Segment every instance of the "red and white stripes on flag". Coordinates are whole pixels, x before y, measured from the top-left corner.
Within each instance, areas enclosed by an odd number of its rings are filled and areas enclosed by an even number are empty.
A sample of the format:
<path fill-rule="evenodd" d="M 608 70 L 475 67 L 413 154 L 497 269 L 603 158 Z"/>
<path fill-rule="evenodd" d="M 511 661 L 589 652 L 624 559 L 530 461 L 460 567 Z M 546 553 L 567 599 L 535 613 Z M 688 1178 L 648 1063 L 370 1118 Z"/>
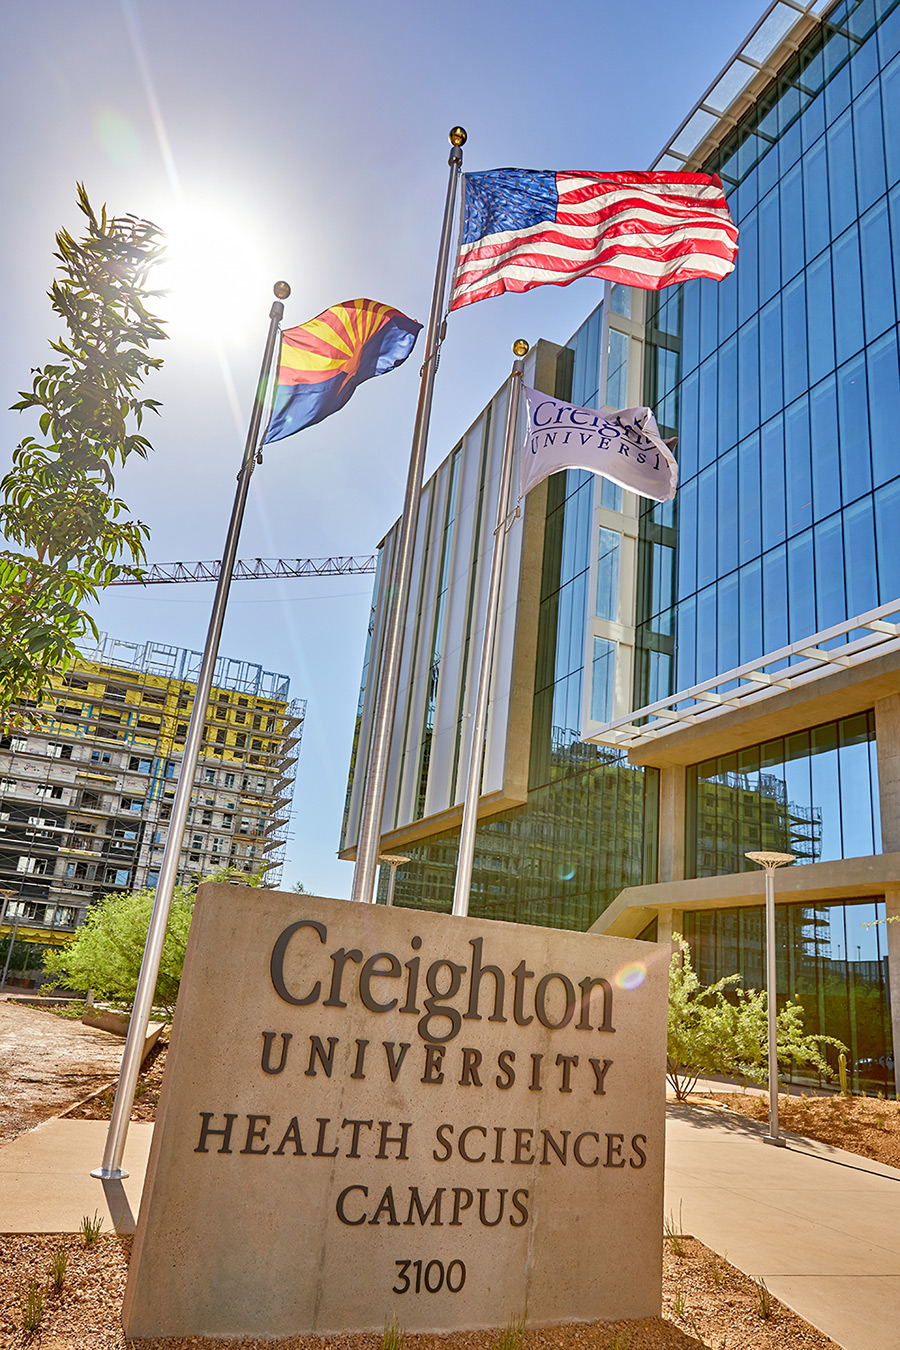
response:
<path fill-rule="evenodd" d="M 465 175 L 465 211 L 461 244 L 451 296 L 451 310 L 508 291 L 525 291 L 542 284 L 564 285 L 588 275 L 654 291 L 696 277 L 723 278 L 733 270 L 738 232 L 732 220 L 719 176 L 696 173 L 642 172 L 555 172 L 502 169 Z"/>

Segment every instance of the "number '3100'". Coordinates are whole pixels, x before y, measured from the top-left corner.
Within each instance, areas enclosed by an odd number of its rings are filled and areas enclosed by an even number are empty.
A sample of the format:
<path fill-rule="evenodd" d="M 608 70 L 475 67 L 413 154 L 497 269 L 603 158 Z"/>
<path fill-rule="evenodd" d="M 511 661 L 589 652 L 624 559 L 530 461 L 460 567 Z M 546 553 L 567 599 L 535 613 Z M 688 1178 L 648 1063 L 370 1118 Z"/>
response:
<path fill-rule="evenodd" d="M 459 1293 L 464 1286 L 466 1277 L 466 1266 L 461 1260 L 453 1260 L 445 1267 L 441 1261 L 434 1260 L 424 1263 L 420 1260 L 395 1261 L 398 1270 L 397 1279 L 392 1291 L 397 1294 L 411 1292 L 420 1293 L 423 1289 L 429 1293 L 438 1293 L 444 1286 L 450 1293 Z"/>

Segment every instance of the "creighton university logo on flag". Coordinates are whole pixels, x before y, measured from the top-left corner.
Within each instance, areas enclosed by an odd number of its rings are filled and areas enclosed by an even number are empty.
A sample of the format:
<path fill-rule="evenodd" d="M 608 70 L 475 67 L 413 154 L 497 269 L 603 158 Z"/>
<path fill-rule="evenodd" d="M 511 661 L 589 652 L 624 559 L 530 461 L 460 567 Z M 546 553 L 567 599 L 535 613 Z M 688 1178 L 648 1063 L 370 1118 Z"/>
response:
<path fill-rule="evenodd" d="M 564 285 L 586 275 L 654 291 L 698 276 L 721 279 L 733 270 L 738 232 L 730 216 L 721 181 L 715 174 L 657 172 L 554 172 L 506 168 L 466 175 L 463 234 L 451 297 L 452 310 L 507 291 L 523 292 L 544 283 Z"/>
<path fill-rule="evenodd" d="M 524 495 L 549 475 L 564 469 L 581 469 L 602 475 L 626 489 L 659 502 L 674 498 L 677 484 L 677 465 L 669 447 L 660 437 L 655 419 L 649 407 L 600 412 L 562 402 L 532 389 L 525 388 L 527 411 L 527 438 L 522 450 L 520 465 L 520 496 Z"/>
<path fill-rule="evenodd" d="M 392 307 L 367 299 L 359 299 L 338 304 L 303 325 L 282 331 L 282 347 L 273 410 L 263 443 L 270 443 L 319 422 L 344 406 L 358 385 L 371 377 L 389 372 L 405 360 L 414 347 L 421 325 Z"/>

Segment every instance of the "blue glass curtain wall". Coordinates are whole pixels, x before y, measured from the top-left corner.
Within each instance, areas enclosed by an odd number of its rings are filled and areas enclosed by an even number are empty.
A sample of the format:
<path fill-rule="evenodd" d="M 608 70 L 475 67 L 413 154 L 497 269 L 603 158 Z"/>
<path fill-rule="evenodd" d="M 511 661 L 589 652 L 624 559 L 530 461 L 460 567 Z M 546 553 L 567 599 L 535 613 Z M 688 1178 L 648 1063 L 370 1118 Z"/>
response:
<path fill-rule="evenodd" d="M 893 1053 L 890 1016 L 885 907 L 881 897 L 828 905 L 776 904 L 777 1002 L 779 1009 L 792 997 L 803 1006 L 805 1031 L 836 1037 L 848 1048 L 848 1071 L 853 1091 L 893 1093 Z M 765 989 L 765 924 L 762 906 L 684 913 L 684 935 L 690 945 L 693 965 L 703 984 L 739 972 L 744 988 Z M 813 1082 L 807 1071 L 786 1075 L 793 1082 Z M 829 1046 L 825 1055 L 832 1068 L 837 1069 L 837 1055 Z"/>
<path fill-rule="evenodd" d="M 870 711 L 789 735 L 687 767 L 686 876 L 703 877 L 753 870 L 755 866 L 744 854 L 752 849 L 794 853 L 798 864 L 870 855 L 881 851 L 879 796 L 876 757 L 874 714 Z"/>
<path fill-rule="evenodd" d="M 705 168 L 721 174 L 740 235 L 736 271 L 723 282 L 701 280 L 648 297 L 646 394 L 667 434 L 679 434 L 678 556 L 671 561 L 675 603 L 667 605 L 666 588 L 641 587 L 639 646 L 659 651 L 666 627 L 676 635 L 671 692 L 900 596 L 900 545 L 895 524 L 900 470 L 895 434 L 900 406 L 900 13 L 895 0 L 846 1 L 834 9 Z M 637 706 L 649 698 L 650 664 L 640 664 Z"/>

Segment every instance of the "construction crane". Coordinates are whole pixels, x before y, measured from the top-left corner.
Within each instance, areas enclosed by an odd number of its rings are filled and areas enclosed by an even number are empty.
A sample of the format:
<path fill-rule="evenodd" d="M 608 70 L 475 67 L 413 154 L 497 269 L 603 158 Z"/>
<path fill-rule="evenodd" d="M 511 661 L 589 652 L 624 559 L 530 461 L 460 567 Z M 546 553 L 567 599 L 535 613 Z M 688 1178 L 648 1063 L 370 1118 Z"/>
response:
<path fill-rule="evenodd" d="M 367 556 L 290 559 L 253 559 L 235 561 L 233 580 L 268 579 L 299 577 L 359 575 L 374 574 L 378 555 Z M 163 563 L 151 564 L 144 572 L 141 578 L 119 577 L 111 585 L 139 585 L 192 582 L 210 582 L 219 580 L 221 560 L 208 561 Z"/>

